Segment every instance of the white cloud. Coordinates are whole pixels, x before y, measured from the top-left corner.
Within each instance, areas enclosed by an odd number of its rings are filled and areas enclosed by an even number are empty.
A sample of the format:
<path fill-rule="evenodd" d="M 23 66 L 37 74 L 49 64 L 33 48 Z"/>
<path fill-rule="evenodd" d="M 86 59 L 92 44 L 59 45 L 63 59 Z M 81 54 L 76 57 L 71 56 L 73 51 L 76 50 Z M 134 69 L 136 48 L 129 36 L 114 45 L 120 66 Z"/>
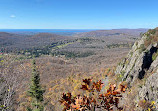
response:
<path fill-rule="evenodd" d="M 15 18 L 17 16 L 13 15 L 10 15 L 11 18 Z"/>

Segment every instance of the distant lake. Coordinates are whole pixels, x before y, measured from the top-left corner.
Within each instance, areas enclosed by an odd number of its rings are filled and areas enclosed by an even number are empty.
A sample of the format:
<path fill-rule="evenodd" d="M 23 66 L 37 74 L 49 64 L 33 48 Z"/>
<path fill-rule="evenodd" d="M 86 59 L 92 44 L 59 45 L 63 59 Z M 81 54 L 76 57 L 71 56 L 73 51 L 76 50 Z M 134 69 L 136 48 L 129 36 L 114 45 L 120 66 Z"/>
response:
<path fill-rule="evenodd" d="M 0 32 L 7 32 L 11 33 L 24 34 L 29 34 L 30 35 L 40 33 L 53 33 L 63 35 L 72 35 L 76 33 L 80 33 L 85 32 L 94 31 L 98 29 L 0 29 Z"/>

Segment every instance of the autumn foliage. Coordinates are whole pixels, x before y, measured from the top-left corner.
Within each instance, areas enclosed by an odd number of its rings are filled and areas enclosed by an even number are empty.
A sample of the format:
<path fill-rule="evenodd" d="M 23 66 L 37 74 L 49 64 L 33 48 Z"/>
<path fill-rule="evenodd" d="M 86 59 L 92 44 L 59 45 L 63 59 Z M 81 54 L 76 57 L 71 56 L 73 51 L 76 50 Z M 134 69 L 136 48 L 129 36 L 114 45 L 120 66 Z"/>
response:
<path fill-rule="evenodd" d="M 63 94 L 62 98 L 59 100 L 62 105 L 63 103 L 64 107 L 63 111 L 77 111 L 75 110 L 83 111 L 87 110 L 94 111 L 98 108 L 98 109 L 102 109 L 110 111 L 113 111 L 114 109 L 114 108 L 118 110 L 122 110 L 122 108 L 118 106 L 119 100 L 122 96 L 121 93 L 124 93 L 127 87 L 126 85 L 119 85 L 119 88 L 116 89 L 116 85 L 110 85 L 108 90 L 106 92 L 102 91 L 103 84 L 100 80 L 96 82 L 92 82 L 92 79 L 84 79 L 83 82 L 85 84 L 82 84 L 81 89 L 84 91 L 89 92 L 89 94 L 90 95 L 86 96 L 83 94 L 75 96 L 71 96 L 73 95 L 71 93 Z M 97 96 L 94 95 L 97 94 Z"/>

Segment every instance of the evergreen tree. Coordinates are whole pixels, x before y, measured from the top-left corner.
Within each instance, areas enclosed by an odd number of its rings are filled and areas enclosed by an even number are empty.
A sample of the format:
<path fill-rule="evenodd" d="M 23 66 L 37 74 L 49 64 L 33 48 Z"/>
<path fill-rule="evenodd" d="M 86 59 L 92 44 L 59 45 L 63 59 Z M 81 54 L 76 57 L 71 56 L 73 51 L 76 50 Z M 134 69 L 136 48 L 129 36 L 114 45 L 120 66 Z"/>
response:
<path fill-rule="evenodd" d="M 28 106 L 27 110 L 30 111 L 43 111 L 44 107 L 42 103 L 43 103 L 44 99 L 43 101 L 43 92 L 44 94 L 45 90 L 43 90 L 40 84 L 40 75 L 38 71 L 37 72 L 36 64 L 35 60 L 33 60 L 32 65 L 32 74 L 30 88 L 28 91 L 28 95 L 32 98 L 32 108 L 29 108 Z"/>

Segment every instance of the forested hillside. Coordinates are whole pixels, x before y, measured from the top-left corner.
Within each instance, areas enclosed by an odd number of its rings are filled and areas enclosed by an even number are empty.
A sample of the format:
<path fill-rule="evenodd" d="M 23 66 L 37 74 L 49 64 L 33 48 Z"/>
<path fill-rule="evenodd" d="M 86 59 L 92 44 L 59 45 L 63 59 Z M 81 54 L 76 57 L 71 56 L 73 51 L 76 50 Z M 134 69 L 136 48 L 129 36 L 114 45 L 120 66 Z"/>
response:
<path fill-rule="evenodd" d="M 1 94 L 0 98 L 1 110 L 6 111 L 25 111 L 29 110 L 48 111 L 59 111 L 63 110 L 64 106 L 65 97 L 70 99 L 70 92 L 72 99 L 71 103 L 75 103 L 77 97 L 82 97 L 92 101 L 88 104 L 78 104 L 78 106 L 72 106 L 68 103 L 67 111 L 71 107 L 80 109 L 84 105 L 84 108 L 95 108 L 96 111 L 101 110 L 127 110 L 131 109 L 131 111 L 136 110 L 143 110 L 148 109 L 156 111 L 157 105 L 156 79 L 157 75 L 157 28 L 142 34 L 142 38 L 134 35 L 130 36 L 126 34 L 118 35 L 108 35 L 93 37 L 70 37 L 44 33 L 33 35 L 26 35 L 19 39 L 19 41 L 25 40 L 39 45 L 21 48 L 16 44 L 16 40 L 20 35 L 18 34 L 2 33 L 1 40 L 8 42 L 9 40 L 14 41 L 12 45 L 3 44 L 1 48 L 0 61 L 0 82 L 1 86 L 0 93 Z M 18 47 L 15 51 L 10 51 L 9 48 L 13 48 Z M 103 102 L 102 104 L 98 99 L 98 95 Z M 5 36 L 14 39 L 7 39 Z M 77 98 L 82 102 L 82 98 Z M 25 46 L 22 41 L 21 45 Z M 151 87 L 147 85 L 151 83 Z M 46 43 L 41 42 L 46 40 Z M 4 48 L 5 46 L 5 50 L 1 50 Z"/>

